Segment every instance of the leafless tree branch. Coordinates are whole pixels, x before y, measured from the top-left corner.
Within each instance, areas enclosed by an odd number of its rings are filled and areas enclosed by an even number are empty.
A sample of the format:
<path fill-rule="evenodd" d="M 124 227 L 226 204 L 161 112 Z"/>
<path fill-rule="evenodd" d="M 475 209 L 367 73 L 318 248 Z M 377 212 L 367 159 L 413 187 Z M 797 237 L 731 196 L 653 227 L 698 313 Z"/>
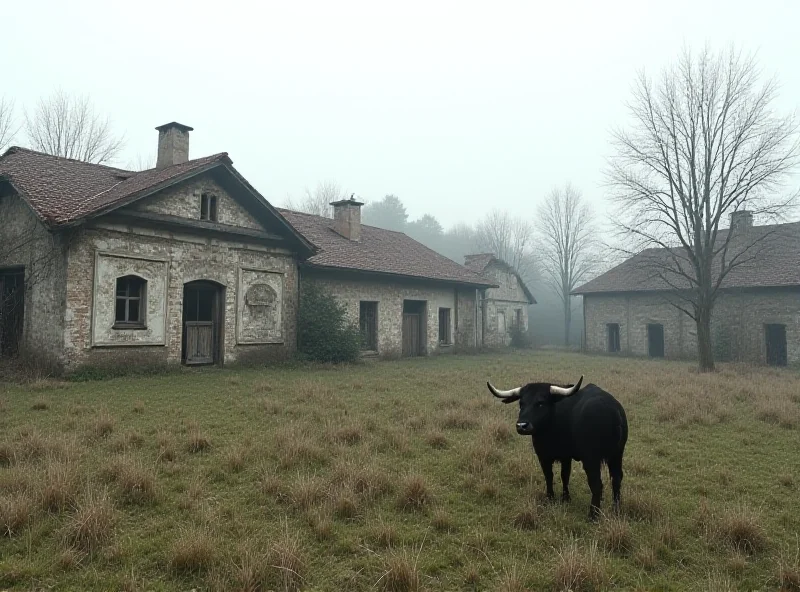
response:
<path fill-rule="evenodd" d="M 686 305 L 678 307 L 697 322 L 700 369 L 709 370 L 714 367 L 710 338 L 710 317 L 719 290 L 728 274 L 739 266 L 750 264 L 769 249 L 771 232 L 729 232 L 724 228 L 731 213 L 746 210 L 762 221 L 779 221 L 796 202 L 797 192 L 781 193 L 800 156 L 797 120 L 792 116 L 779 116 L 771 107 L 778 91 L 775 79 L 763 82 L 756 60 L 733 49 L 717 54 L 706 48 L 697 56 L 686 50 L 675 65 L 666 70 L 656 84 L 643 73 L 639 75 L 629 107 L 634 124 L 613 134 L 616 154 L 609 164 L 608 181 L 617 210 L 615 217 L 620 234 L 626 237 L 630 254 L 649 248 L 661 249 L 661 255 L 640 259 Z"/>
<path fill-rule="evenodd" d="M 538 250 L 540 257 L 540 263 L 545 280 L 561 300 L 564 314 L 564 331 L 565 345 L 569 345 L 569 337 L 571 321 L 571 292 L 581 284 L 588 280 L 598 267 L 598 245 L 592 220 L 592 213 L 588 205 L 582 199 L 581 192 L 568 183 L 563 189 L 559 188 L 553 189 L 539 207 L 537 225 L 539 240 Z"/>
<path fill-rule="evenodd" d="M 286 208 L 292 210 L 312 214 L 329 218 L 333 218 L 333 210 L 329 203 L 346 198 L 346 193 L 339 184 L 331 180 L 319 182 L 313 192 L 307 188 L 305 190 L 305 196 L 296 203 L 291 197 L 287 197 L 286 204 Z"/>
<path fill-rule="evenodd" d="M 534 232 L 533 225 L 522 219 L 500 210 L 493 210 L 477 224 L 475 230 L 476 234 L 475 239 L 477 245 L 482 251 L 490 252 L 510 265 L 524 278 L 529 277 L 534 270 L 533 247 Z"/>
<path fill-rule="evenodd" d="M 19 128 L 15 115 L 14 101 L 3 96 L 0 99 L 0 155 L 12 143 Z"/>
<path fill-rule="evenodd" d="M 30 145 L 33 149 L 50 154 L 100 164 L 109 163 L 115 159 L 124 145 L 124 137 L 114 134 L 109 118 L 104 118 L 97 113 L 88 96 L 72 96 L 58 89 L 51 96 L 41 99 L 33 111 L 25 113 L 25 125 Z"/>

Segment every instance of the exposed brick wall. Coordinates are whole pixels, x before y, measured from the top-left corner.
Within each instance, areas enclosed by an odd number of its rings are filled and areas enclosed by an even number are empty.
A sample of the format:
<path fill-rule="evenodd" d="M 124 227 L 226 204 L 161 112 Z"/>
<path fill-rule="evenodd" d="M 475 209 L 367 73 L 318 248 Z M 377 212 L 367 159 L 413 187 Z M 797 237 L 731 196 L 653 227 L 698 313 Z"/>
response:
<path fill-rule="evenodd" d="M 155 356 L 170 362 L 179 362 L 181 358 L 183 289 L 185 283 L 197 280 L 208 280 L 225 286 L 224 362 L 234 362 L 239 353 L 260 348 L 294 350 L 296 337 L 297 275 L 296 262 L 291 254 L 285 251 L 250 244 L 231 242 L 189 234 L 185 235 L 164 231 L 106 224 L 84 229 L 70 247 L 68 260 L 66 321 L 63 336 L 65 355 L 70 366 L 93 361 L 109 355 L 119 355 L 120 348 L 142 350 L 136 346 L 92 347 L 91 327 L 95 262 L 96 252 L 100 251 L 164 259 L 168 260 L 168 273 L 166 319 L 166 345 L 159 347 L 148 346 Z M 237 344 L 236 324 L 237 312 L 237 290 L 242 267 L 283 273 L 282 308 L 283 344 L 270 346 Z M 97 293 L 108 299 L 114 297 L 107 289 Z"/>
<path fill-rule="evenodd" d="M 0 268 L 23 266 L 26 290 L 24 308 L 22 346 L 37 352 L 42 352 L 53 358 L 60 359 L 63 329 L 66 292 L 66 244 L 70 235 L 49 232 L 22 199 L 15 195 L 0 198 Z"/>
<path fill-rule="evenodd" d="M 697 358 L 697 335 L 694 321 L 656 294 L 596 295 L 584 295 L 586 328 L 585 345 L 588 352 L 605 352 L 607 348 L 607 323 L 619 323 L 621 354 L 647 356 L 648 352 L 646 324 L 659 323 L 664 325 L 665 358 Z M 768 323 L 786 324 L 787 356 L 789 364 L 800 364 L 800 290 L 775 290 L 724 292 L 717 301 L 712 320 L 713 345 L 718 359 L 765 363 L 766 353 L 764 325 Z"/>
<path fill-rule="evenodd" d="M 224 189 L 207 174 L 201 176 L 174 187 L 168 188 L 156 195 L 138 202 L 132 206 L 135 210 L 176 216 L 200 220 L 201 194 L 206 193 L 217 196 L 218 223 L 260 230 L 264 230 L 257 220 L 238 203 L 226 193 Z"/>
<path fill-rule="evenodd" d="M 328 272 L 307 269 L 302 272 L 302 281 L 312 281 L 336 297 L 344 306 L 349 319 L 358 324 L 361 301 L 378 302 L 378 354 L 386 356 L 398 356 L 402 354 L 402 316 L 404 300 L 426 301 L 425 354 L 452 352 L 453 347 L 440 347 L 438 340 L 439 308 L 450 308 L 452 338 L 458 346 L 472 347 L 474 340 L 470 332 L 474 325 L 474 290 L 456 289 L 452 287 L 441 287 L 417 282 L 409 283 L 384 280 L 369 280 L 362 278 L 344 278 Z M 458 316 L 456 313 L 456 299 L 458 299 Z"/>

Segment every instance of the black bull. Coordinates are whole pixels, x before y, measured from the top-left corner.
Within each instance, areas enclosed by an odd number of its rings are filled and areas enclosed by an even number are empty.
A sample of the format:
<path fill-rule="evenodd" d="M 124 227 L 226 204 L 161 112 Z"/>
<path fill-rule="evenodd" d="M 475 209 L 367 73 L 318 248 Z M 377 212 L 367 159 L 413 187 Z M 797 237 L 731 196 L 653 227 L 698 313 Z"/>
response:
<path fill-rule="evenodd" d="M 499 391 L 487 383 L 492 394 L 506 403 L 519 401 L 520 412 L 516 426 L 519 434 L 530 435 L 545 478 L 548 498 L 554 498 L 553 483 L 553 463 L 560 461 L 563 488 L 562 501 L 570 501 L 569 482 L 572 459 L 582 463 L 592 495 L 589 513 L 590 520 L 597 517 L 602 497 L 601 465 L 607 464 L 611 480 L 614 509 L 619 511 L 621 482 L 623 478 L 622 461 L 628 434 L 627 418 L 623 407 L 612 395 L 592 383 L 580 390 L 582 376 L 576 384 L 562 387 L 546 383 L 532 383 L 507 391 Z"/>

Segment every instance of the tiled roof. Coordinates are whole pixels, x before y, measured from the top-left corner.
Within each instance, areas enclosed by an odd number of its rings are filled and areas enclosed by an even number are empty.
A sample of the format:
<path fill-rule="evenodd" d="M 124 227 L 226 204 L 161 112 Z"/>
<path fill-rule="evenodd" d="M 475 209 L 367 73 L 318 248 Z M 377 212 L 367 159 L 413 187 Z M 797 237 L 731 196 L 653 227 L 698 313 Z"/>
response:
<path fill-rule="evenodd" d="M 745 230 L 736 230 L 742 233 L 741 237 L 733 236 L 729 244 L 727 260 L 740 253 L 744 253 L 742 259 L 746 262 L 732 269 L 721 284 L 721 288 L 746 288 L 800 286 L 800 222 L 776 225 L 755 226 Z M 665 280 L 662 269 L 671 264 L 667 249 L 647 249 L 576 289 L 572 294 L 611 293 L 653 291 L 666 291 L 676 287 L 688 287 L 688 281 L 673 273 Z M 720 261 L 716 261 L 711 277 L 718 277 Z M 718 234 L 718 241 L 724 241 L 728 231 Z M 680 267 L 688 269 L 688 264 Z"/>
<path fill-rule="evenodd" d="M 43 221 L 52 226 L 68 223 L 102 211 L 106 208 L 132 200 L 141 192 L 156 189 L 185 175 L 218 163 L 230 163 L 226 152 L 163 168 L 136 172 L 54 156 L 13 146 L 0 159 L 0 176 L 11 182 L 15 189 L 20 192 Z"/>
<path fill-rule="evenodd" d="M 410 277 L 465 284 L 478 287 L 496 287 L 494 283 L 428 248 L 402 233 L 365 225 L 361 226 L 360 242 L 352 241 L 333 231 L 333 219 L 282 209 L 278 209 L 280 213 L 308 240 L 320 248 L 320 252 L 308 259 L 306 263 L 312 266 Z"/>
<path fill-rule="evenodd" d="M 518 280 L 530 304 L 536 304 L 535 298 L 519 274 L 511 265 L 489 253 L 483 253 L 481 254 L 467 255 L 465 258 L 465 266 L 476 274 L 483 275 L 485 271 L 491 263 L 495 263 L 499 266 L 514 274 Z"/>

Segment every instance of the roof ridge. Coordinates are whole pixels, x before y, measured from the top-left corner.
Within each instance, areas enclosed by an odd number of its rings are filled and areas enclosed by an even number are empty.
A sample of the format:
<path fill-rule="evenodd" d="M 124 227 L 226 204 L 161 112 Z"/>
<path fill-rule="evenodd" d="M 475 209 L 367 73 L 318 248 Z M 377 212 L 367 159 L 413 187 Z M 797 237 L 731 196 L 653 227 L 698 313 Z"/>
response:
<path fill-rule="evenodd" d="M 299 211 L 284 207 L 275 208 L 279 211 L 289 212 L 295 214 L 332 221 L 335 219 L 320 215 Z M 398 234 L 402 234 L 415 240 L 404 232 L 385 228 L 373 225 L 361 223 L 361 226 Z"/>
<path fill-rule="evenodd" d="M 55 155 L 40 151 L 34 150 L 29 148 L 18 146 L 10 146 L 0 158 L 3 158 L 8 155 L 20 152 L 25 152 L 31 154 L 68 162 L 94 167 L 98 167 L 115 171 L 127 173 L 138 173 L 132 170 L 99 163 L 93 163 L 88 161 Z"/>

